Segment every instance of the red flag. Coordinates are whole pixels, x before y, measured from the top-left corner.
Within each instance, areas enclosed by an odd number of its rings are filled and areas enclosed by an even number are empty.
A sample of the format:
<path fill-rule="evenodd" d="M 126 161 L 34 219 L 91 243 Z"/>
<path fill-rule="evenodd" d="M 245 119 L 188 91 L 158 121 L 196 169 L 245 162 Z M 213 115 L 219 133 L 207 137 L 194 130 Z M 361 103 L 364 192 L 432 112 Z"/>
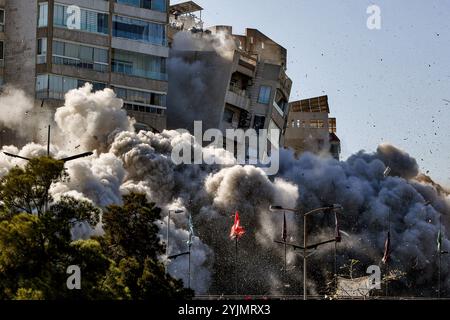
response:
<path fill-rule="evenodd" d="M 240 223 L 239 214 L 237 211 L 235 214 L 235 219 L 234 224 L 231 229 L 230 238 L 233 239 L 237 239 L 241 238 L 244 234 L 245 232 L 244 228 L 240 226 Z"/>
<path fill-rule="evenodd" d="M 286 215 L 284 214 L 283 228 L 282 231 L 282 238 L 283 242 L 286 242 L 287 238 L 287 230 L 286 219 Z"/>
<path fill-rule="evenodd" d="M 391 249 L 390 250 L 391 243 L 390 236 L 390 232 L 388 232 L 387 237 L 385 244 L 385 248 L 384 255 L 382 259 L 382 261 L 385 265 L 386 264 L 390 261 Z"/>
<path fill-rule="evenodd" d="M 337 243 L 339 243 L 343 240 L 342 239 L 340 232 L 338 217 L 337 213 L 335 213 L 335 238 Z"/>

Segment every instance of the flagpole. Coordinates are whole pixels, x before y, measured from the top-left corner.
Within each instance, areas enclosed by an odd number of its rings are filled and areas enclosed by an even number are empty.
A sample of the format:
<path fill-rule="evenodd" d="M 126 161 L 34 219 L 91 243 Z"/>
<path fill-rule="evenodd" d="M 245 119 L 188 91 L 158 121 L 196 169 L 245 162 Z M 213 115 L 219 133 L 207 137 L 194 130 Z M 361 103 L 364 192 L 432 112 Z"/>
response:
<path fill-rule="evenodd" d="M 338 288 L 337 268 L 337 247 L 338 241 L 335 241 L 334 246 L 334 278 L 335 290 L 335 294 L 337 294 Z M 335 212 L 336 236 L 337 237 L 339 237 L 339 241 L 341 241 L 339 228 L 338 221 L 338 214 L 339 213 Z"/>
<path fill-rule="evenodd" d="M 238 291 L 238 276 L 237 267 L 238 261 L 237 263 L 238 257 L 238 237 L 236 237 L 235 242 L 235 294 L 237 297 Z"/>
<path fill-rule="evenodd" d="M 187 258 L 189 258 L 188 263 L 188 288 L 191 289 L 191 245 L 189 245 L 189 255 L 188 253 L 189 257 Z"/>
<path fill-rule="evenodd" d="M 337 272 L 337 241 L 335 241 L 334 256 L 334 274 L 335 290 L 335 294 L 337 294 L 338 285 Z"/>
<path fill-rule="evenodd" d="M 389 267 L 390 259 L 387 259 L 386 264 L 386 290 L 385 295 L 387 298 L 388 294 L 389 282 L 388 278 L 389 274 Z M 388 235 L 390 235 L 391 227 L 391 208 L 389 208 L 388 223 Z"/>
<path fill-rule="evenodd" d="M 442 253 L 441 255 L 442 249 L 440 244 L 438 247 L 439 262 L 438 271 L 438 299 L 442 298 L 441 297 L 441 273 Z M 442 215 L 440 215 L 439 220 L 439 240 L 438 238 L 439 243 L 441 243 L 442 235 L 442 223 L 441 219 Z"/>
<path fill-rule="evenodd" d="M 284 211 L 283 229 L 283 241 L 285 242 L 284 245 L 284 262 L 285 262 L 284 266 L 284 270 L 285 282 L 287 279 L 287 242 L 286 244 L 287 238 L 287 232 L 286 227 L 287 229 L 286 222 L 286 214 Z"/>
<path fill-rule="evenodd" d="M 171 210 L 169 210 L 168 213 L 167 227 L 166 240 L 166 258 L 167 260 L 165 266 L 165 271 L 166 275 L 168 273 L 169 249 L 169 242 L 170 226 Z"/>

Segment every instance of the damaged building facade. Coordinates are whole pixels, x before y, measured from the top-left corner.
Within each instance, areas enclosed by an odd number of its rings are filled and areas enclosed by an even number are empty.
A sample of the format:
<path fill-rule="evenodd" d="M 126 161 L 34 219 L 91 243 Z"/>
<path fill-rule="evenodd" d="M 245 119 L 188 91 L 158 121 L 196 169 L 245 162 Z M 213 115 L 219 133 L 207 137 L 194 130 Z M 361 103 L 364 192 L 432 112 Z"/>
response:
<path fill-rule="evenodd" d="M 25 1 L 9 0 L 0 0 L 0 48 L 2 54 L 0 76 L 1 82 L 22 89 L 31 97 L 35 97 L 38 110 L 47 109 L 50 117 L 54 108 L 60 106 L 65 94 L 69 91 L 90 82 L 96 91 L 107 87 L 114 89 L 117 95 L 124 100 L 124 109 L 139 122 L 137 126 L 141 129 L 161 131 L 166 128 L 166 99 L 168 88 L 168 78 L 166 70 L 166 61 L 169 55 L 169 49 L 167 39 L 167 26 L 169 19 L 169 0 L 29 0 Z M 80 20 L 71 17 L 77 14 L 78 7 Z"/>
<path fill-rule="evenodd" d="M 300 153 L 308 150 L 318 153 L 328 149 L 335 158 L 339 158 L 340 142 L 336 134 L 335 119 L 328 119 L 328 98 L 322 97 L 288 103 L 293 83 L 287 74 L 287 50 L 258 30 L 246 29 L 245 34 L 234 34 L 231 26 L 217 26 L 205 28 L 202 19 L 203 8 L 194 2 L 189 1 L 170 6 L 169 0 L 32 0 L 28 1 L 0 0 L 0 85 L 9 84 L 25 91 L 28 96 L 35 98 L 36 112 L 47 114 L 50 123 L 55 109 L 62 104 L 66 92 L 90 82 L 95 90 L 111 87 L 124 102 L 124 110 L 137 121 L 136 129 L 160 132 L 166 129 L 186 129 L 193 133 L 194 121 L 201 121 L 203 132 L 211 128 L 220 129 L 224 134 L 227 129 L 279 129 L 282 133 L 280 143 Z M 80 25 L 77 29 L 69 26 L 72 4 L 80 9 Z M 3 128 L 0 132 L 0 145 L 7 144 L 18 138 Z M 238 139 L 235 143 L 246 143 Z"/>
<path fill-rule="evenodd" d="M 169 37 L 172 44 L 168 66 L 169 78 L 168 113 L 168 129 L 183 128 L 193 132 L 194 121 L 201 121 L 203 132 L 211 128 L 220 129 L 224 134 L 227 129 L 276 129 L 283 130 L 288 112 L 288 103 L 293 81 L 287 76 L 287 50 L 256 29 L 247 29 L 245 35 L 234 34 L 231 26 L 214 26 L 202 31 L 203 25 L 197 14 L 203 9 L 192 2 L 171 6 L 171 17 Z M 219 45 L 224 51 L 219 53 L 213 41 L 233 42 Z M 183 37 L 194 43 L 188 45 Z M 246 141 L 234 141 L 240 143 Z"/>
<path fill-rule="evenodd" d="M 286 124 L 286 127 L 283 139 L 283 144 L 285 148 L 293 149 L 298 156 L 304 152 L 311 152 L 317 154 L 329 154 L 339 161 L 341 149 L 340 140 L 337 135 L 337 123 L 336 118 L 329 117 L 330 111 L 328 96 L 323 96 L 292 102 L 289 105 L 289 113 Z"/>

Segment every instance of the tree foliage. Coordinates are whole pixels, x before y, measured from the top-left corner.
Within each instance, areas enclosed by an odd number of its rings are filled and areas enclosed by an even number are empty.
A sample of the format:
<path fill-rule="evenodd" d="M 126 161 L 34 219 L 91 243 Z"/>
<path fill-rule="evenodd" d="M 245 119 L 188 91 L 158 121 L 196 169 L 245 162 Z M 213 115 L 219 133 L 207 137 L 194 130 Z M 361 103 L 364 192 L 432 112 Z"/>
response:
<path fill-rule="evenodd" d="M 163 252 L 164 248 L 160 243 L 157 236 L 158 228 L 154 222 L 160 218 L 161 210 L 152 203 L 148 203 L 145 195 L 137 194 L 124 195 L 122 206 L 113 205 L 107 208 L 103 215 L 103 219 L 105 234 L 104 238 L 110 255 L 116 263 L 120 272 L 120 280 L 128 289 L 132 299 L 149 299 L 157 297 L 176 298 L 192 295 L 192 291 L 183 289 L 182 281 L 177 281 L 166 275 L 164 266 L 157 259 Z"/>
<path fill-rule="evenodd" d="M 43 299 L 135 299 L 140 300 L 165 297 L 178 298 L 190 296 L 193 292 L 184 289 L 182 283 L 165 274 L 164 267 L 158 260 L 164 249 L 161 245 L 157 236 L 158 228 L 154 222 L 160 218 L 160 209 L 147 201 L 144 195 L 132 194 L 124 197 L 122 205 L 113 205 L 104 209 L 103 219 L 104 236 L 86 240 L 74 238 L 74 228 L 81 223 L 93 229 L 98 225 L 102 211 L 90 202 L 69 197 L 62 197 L 56 202 L 48 193 L 51 184 L 67 178 L 62 162 L 45 157 L 31 160 L 24 168 L 14 167 L 0 182 L 0 200 L 2 204 L 0 215 L 0 299 L 38 300 Z M 80 266 L 81 273 L 81 290 L 68 290 L 66 283 L 68 277 L 67 268 L 72 265 Z"/>
<path fill-rule="evenodd" d="M 9 214 L 19 212 L 36 213 L 40 216 L 44 211 L 45 207 L 52 199 L 48 191 L 52 183 L 60 181 L 68 177 L 64 169 L 64 162 L 45 157 L 32 159 L 26 164 L 25 168 L 16 167 L 11 169 L 9 173 L 0 181 L 0 198 L 6 208 L 9 208 Z"/>

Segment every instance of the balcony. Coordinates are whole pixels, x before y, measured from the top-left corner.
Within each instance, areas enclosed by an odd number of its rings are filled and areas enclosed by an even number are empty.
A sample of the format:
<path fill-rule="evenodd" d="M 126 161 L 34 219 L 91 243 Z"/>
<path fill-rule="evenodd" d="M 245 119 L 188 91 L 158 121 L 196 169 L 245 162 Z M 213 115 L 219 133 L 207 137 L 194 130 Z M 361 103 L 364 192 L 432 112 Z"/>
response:
<path fill-rule="evenodd" d="M 225 102 L 229 104 L 245 110 L 249 111 L 250 104 L 250 100 L 247 95 L 246 91 L 233 86 L 230 86 L 228 92 L 227 90 Z"/>
<path fill-rule="evenodd" d="M 274 107 L 281 116 L 282 117 L 284 117 L 284 112 L 280 106 L 278 105 L 276 101 L 274 101 L 273 104 Z"/>
<path fill-rule="evenodd" d="M 284 93 L 288 98 L 290 95 L 290 94 L 292 87 L 292 81 L 287 75 L 284 69 L 282 69 L 280 73 L 279 81 L 281 86 L 281 91 L 282 89 Z"/>

